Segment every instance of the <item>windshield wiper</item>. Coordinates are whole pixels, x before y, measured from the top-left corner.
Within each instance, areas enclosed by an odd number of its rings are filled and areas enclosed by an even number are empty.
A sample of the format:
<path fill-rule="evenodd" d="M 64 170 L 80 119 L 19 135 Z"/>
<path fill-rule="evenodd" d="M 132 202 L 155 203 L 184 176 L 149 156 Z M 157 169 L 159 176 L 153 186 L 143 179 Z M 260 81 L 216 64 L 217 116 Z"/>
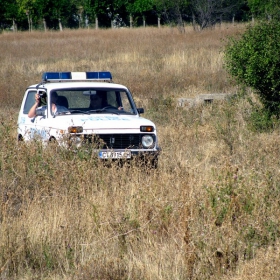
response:
<path fill-rule="evenodd" d="M 72 113 L 76 113 L 89 114 L 88 111 L 78 110 L 70 110 L 71 115 Z"/>
<path fill-rule="evenodd" d="M 120 113 L 115 111 L 117 109 L 111 108 L 104 108 L 100 109 L 96 109 L 87 111 L 89 113 L 101 113 L 106 112 L 106 111 L 111 113 L 114 114 L 119 115 Z M 114 109 L 114 111 L 110 110 L 110 109 Z"/>

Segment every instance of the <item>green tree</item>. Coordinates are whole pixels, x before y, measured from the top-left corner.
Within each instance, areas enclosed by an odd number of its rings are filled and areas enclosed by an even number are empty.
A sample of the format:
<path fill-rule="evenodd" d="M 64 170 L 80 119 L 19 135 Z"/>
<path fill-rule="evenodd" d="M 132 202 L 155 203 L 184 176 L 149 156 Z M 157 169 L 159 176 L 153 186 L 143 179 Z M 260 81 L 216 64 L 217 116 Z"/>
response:
<path fill-rule="evenodd" d="M 0 0 L 0 18 L 1 28 L 5 28 L 13 26 L 17 20 L 19 16 L 19 10 L 18 3 L 15 1 L 10 2 L 9 0 Z"/>
<path fill-rule="evenodd" d="M 155 12 L 159 19 L 160 18 L 161 18 L 162 15 L 164 11 L 165 7 L 165 5 L 163 4 L 165 4 L 163 0 L 153 0 L 154 10 Z"/>
<path fill-rule="evenodd" d="M 169 12 L 173 6 L 170 2 L 171 1 L 165 0 L 153 0 L 153 10 L 156 15 L 158 19 L 158 26 L 160 26 L 162 19 L 165 23 L 166 22 L 170 23 L 170 19 Z"/>
<path fill-rule="evenodd" d="M 152 0 L 135 0 L 137 1 L 133 1 L 133 4 L 132 9 L 133 13 L 138 13 L 142 16 L 143 20 L 143 24 L 145 27 L 145 13 L 153 9 L 153 4 Z"/>
<path fill-rule="evenodd" d="M 45 4 L 43 11 L 44 16 L 47 22 L 47 26 L 50 28 L 55 29 L 62 28 L 62 26 L 65 26 L 69 28 L 75 28 L 79 27 L 79 9 L 80 3 L 75 1 L 76 0 L 59 0 L 61 1 L 53 0 L 48 0 Z"/>
<path fill-rule="evenodd" d="M 184 32 L 184 20 L 186 20 L 190 14 L 189 5 L 190 7 L 190 1 L 188 0 L 154 0 L 156 14 L 164 19 L 164 21 L 169 24 L 176 23 L 180 32 Z"/>
<path fill-rule="evenodd" d="M 101 22 L 104 24 L 106 22 L 106 18 L 108 22 L 109 21 L 109 17 L 107 8 L 111 5 L 110 4 L 109 1 L 99 0 L 84 0 L 84 4 L 85 13 L 88 17 L 90 22 L 95 22 L 97 18 L 101 18 Z"/>
<path fill-rule="evenodd" d="M 248 0 L 247 3 L 253 16 L 257 18 L 272 18 L 279 17 L 280 13 L 280 4 L 279 0 Z"/>
<path fill-rule="evenodd" d="M 17 25 L 19 30 L 24 30 L 29 29 L 30 31 L 34 28 L 38 28 L 39 24 L 41 24 L 43 17 L 43 11 L 45 4 L 45 0 L 17 0 L 13 1 L 5 0 L 0 0 L 0 6 L 1 22 L 5 23 L 5 25 L 13 26 Z"/>
<path fill-rule="evenodd" d="M 18 8 L 19 19 L 24 22 L 24 20 L 28 23 L 28 27 L 29 31 L 32 31 L 33 27 L 37 28 L 39 22 L 42 18 L 42 10 L 44 3 L 42 0 L 17 0 Z"/>
<path fill-rule="evenodd" d="M 129 18 L 131 28 L 133 24 L 132 21 L 136 22 L 137 17 L 139 17 L 140 16 L 143 22 L 143 25 L 145 25 L 145 21 L 147 13 L 153 11 L 154 5 L 154 0 L 117 0 L 119 1 L 114 1 L 109 5 L 112 16 L 112 19 L 116 18 L 117 14 L 122 20 L 127 21 L 129 16 Z"/>
<path fill-rule="evenodd" d="M 233 17 L 237 10 L 241 5 L 242 1 L 238 0 L 237 1 L 229 0 L 191 0 L 191 5 L 193 16 L 200 27 L 201 30 L 205 28 L 212 27 L 218 22 L 220 23 L 224 19 L 228 19 Z"/>
<path fill-rule="evenodd" d="M 127 13 L 126 8 L 127 10 L 126 3 L 127 3 L 126 0 L 109 0 L 107 4 L 106 12 L 111 21 L 111 27 L 119 27 L 124 26 L 124 23 L 123 18 L 127 16 Z"/>
<path fill-rule="evenodd" d="M 241 84 L 252 88 L 260 97 L 260 99 L 267 110 L 272 114 L 279 116 L 280 102 L 280 22 L 275 20 L 265 22 L 261 22 L 253 26 L 249 26 L 245 32 L 238 38 L 230 37 L 225 48 L 225 65 L 230 74 Z"/>

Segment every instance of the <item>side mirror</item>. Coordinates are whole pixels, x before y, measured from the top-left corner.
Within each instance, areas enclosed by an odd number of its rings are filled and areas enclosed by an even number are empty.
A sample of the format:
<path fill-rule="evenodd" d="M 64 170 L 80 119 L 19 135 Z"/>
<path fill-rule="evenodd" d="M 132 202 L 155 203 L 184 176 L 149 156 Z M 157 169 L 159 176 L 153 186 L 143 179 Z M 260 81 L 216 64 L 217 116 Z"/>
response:
<path fill-rule="evenodd" d="M 137 108 L 138 113 L 140 114 L 144 113 L 144 108 Z"/>

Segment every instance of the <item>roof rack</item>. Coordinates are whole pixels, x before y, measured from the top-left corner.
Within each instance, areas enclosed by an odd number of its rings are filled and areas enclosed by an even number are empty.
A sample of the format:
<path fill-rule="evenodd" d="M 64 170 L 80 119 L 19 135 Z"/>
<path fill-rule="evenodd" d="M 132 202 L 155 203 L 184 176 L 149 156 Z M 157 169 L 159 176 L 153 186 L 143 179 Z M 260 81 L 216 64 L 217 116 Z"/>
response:
<path fill-rule="evenodd" d="M 103 71 L 99 72 L 44 72 L 42 76 L 42 82 L 57 82 L 64 81 L 62 82 L 71 81 L 112 81 L 112 76 L 110 72 L 106 71 Z"/>

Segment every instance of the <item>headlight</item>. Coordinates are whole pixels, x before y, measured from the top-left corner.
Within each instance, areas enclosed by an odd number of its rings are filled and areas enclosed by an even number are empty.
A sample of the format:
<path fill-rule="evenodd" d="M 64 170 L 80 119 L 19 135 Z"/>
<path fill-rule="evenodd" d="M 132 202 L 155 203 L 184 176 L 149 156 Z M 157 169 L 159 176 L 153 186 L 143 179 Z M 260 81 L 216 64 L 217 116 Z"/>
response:
<path fill-rule="evenodd" d="M 154 144 L 154 140 L 152 136 L 150 135 L 144 135 L 142 138 L 142 144 L 145 148 L 149 148 L 150 147 Z"/>

